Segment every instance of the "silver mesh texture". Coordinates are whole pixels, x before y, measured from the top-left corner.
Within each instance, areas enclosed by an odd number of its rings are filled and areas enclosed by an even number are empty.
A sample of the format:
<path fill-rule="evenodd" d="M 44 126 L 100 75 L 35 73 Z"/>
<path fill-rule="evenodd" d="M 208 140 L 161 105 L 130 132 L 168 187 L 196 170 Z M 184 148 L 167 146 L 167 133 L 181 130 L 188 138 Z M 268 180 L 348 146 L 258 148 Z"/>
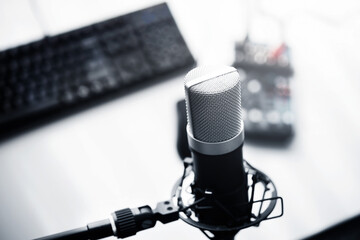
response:
<path fill-rule="evenodd" d="M 203 142 L 212 143 L 222 142 L 230 139 L 239 134 L 242 130 L 241 103 L 241 92 L 240 77 L 235 68 L 225 66 L 221 67 L 212 67 L 199 67 L 192 70 L 185 76 L 185 89 L 187 112 L 189 130 L 195 139 Z"/>

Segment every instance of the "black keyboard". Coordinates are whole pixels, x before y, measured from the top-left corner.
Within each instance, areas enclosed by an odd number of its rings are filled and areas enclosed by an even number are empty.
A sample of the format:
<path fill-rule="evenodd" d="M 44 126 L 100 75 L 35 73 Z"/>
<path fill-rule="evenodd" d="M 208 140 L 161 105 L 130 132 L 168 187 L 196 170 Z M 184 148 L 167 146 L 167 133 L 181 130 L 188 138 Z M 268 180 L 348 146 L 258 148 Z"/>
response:
<path fill-rule="evenodd" d="M 0 52 L 0 130 L 5 130 L 11 125 L 16 125 L 31 116 L 42 115 L 54 110 L 58 112 L 114 92 L 125 92 L 134 86 L 154 81 L 160 76 L 187 69 L 193 66 L 195 62 L 179 31 L 167 5 L 163 3 L 155 6 L 55 36 L 46 37 L 41 40 Z"/>

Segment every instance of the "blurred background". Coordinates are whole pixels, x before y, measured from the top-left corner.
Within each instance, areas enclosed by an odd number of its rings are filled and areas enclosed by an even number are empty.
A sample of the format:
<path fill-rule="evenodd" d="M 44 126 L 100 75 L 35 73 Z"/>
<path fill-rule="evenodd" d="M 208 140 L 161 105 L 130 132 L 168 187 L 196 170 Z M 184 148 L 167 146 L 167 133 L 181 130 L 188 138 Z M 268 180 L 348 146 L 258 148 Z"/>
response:
<path fill-rule="evenodd" d="M 311 235 L 360 213 L 360 147 L 360 67 L 360 1 L 296 1 L 274 0 L 175 1 L 169 0 L 168 6 L 181 34 L 164 28 L 162 34 L 178 37 L 171 49 L 181 56 L 187 53 L 186 44 L 197 65 L 212 64 L 235 65 L 243 76 L 243 101 L 246 132 L 244 156 L 247 161 L 268 175 L 274 182 L 280 195 L 284 200 L 285 212 L 283 217 L 262 223 L 259 228 L 249 228 L 240 232 L 235 239 L 300 239 Z M 43 114 L 38 118 L 31 118 L 19 121 L 17 117 L 7 119 L 18 102 L 6 102 L 15 92 L 6 78 L 10 68 L 19 69 L 18 64 L 11 65 L 22 50 L 7 50 L 45 38 L 52 40 L 54 36 L 162 3 L 158 1 L 71 0 L 0 0 L 0 45 L 2 66 L 1 119 L 3 137 L 0 143 L 0 239 L 31 239 L 82 226 L 89 222 L 104 218 L 117 209 L 147 205 L 155 206 L 157 202 L 168 199 L 174 183 L 182 175 L 182 163 L 176 150 L 177 128 L 176 102 L 184 98 L 183 77 L 195 64 L 189 54 L 169 67 L 164 57 L 166 71 L 150 69 L 153 75 L 140 76 L 135 81 L 139 82 L 146 77 L 150 80 L 98 101 L 84 104 L 64 114 Z M 158 223 L 156 228 L 139 233 L 131 239 L 206 239 L 200 231 L 180 221 L 164 225 Z M 135 31 L 141 36 L 142 47 L 154 41 L 139 28 Z M 80 87 L 78 94 L 87 97 L 87 88 Z M 103 58 L 106 63 L 111 65 L 112 58 L 94 54 Z M 120 75 L 125 82 L 128 72 L 121 70 Z M 168 49 L 165 39 L 159 49 Z M 114 67 L 121 68 L 121 62 Z"/>

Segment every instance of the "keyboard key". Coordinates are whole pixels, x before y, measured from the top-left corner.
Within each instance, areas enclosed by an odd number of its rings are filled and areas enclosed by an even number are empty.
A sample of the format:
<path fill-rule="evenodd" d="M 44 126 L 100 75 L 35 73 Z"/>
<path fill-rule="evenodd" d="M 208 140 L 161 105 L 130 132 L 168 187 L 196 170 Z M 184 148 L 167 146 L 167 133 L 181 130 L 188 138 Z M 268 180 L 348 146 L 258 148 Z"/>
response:
<path fill-rule="evenodd" d="M 123 82 L 126 84 L 129 84 L 139 80 L 139 79 L 146 78 L 151 76 L 151 69 L 144 56 L 140 51 L 134 51 L 126 54 L 124 54 L 116 58 L 115 62 L 118 70 Z"/>
<path fill-rule="evenodd" d="M 79 86 L 77 90 L 77 96 L 79 96 L 81 98 L 87 98 L 89 95 L 90 91 L 88 87 L 83 85 L 81 86 Z"/>

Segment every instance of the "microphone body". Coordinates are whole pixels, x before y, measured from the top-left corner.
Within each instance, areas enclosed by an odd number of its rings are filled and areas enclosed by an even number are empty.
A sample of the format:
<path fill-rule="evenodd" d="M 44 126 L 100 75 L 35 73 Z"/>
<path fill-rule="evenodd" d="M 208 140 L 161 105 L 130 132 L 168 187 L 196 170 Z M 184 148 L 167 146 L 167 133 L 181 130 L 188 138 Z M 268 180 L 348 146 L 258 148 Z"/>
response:
<path fill-rule="evenodd" d="M 222 225 L 231 225 L 239 222 L 237 221 L 247 222 L 249 219 L 248 199 L 247 180 L 242 160 L 242 144 L 240 147 L 230 153 L 216 156 L 206 155 L 197 152 L 193 150 L 192 152 L 195 178 L 193 188 L 196 200 L 200 199 L 205 196 L 207 192 L 211 193 L 212 195 L 209 199 L 203 202 L 197 211 L 199 220 L 207 224 Z M 220 203 L 226 210 L 219 206 Z M 229 215 L 228 210 L 232 216 Z"/>
<path fill-rule="evenodd" d="M 247 177 L 244 168 L 242 149 L 244 137 L 243 123 L 241 116 L 241 94 L 240 77 L 235 68 L 229 67 L 200 67 L 192 70 L 185 76 L 185 96 L 188 121 L 187 130 L 189 146 L 193 157 L 194 181 L 192 188 L 196 200 L 206 198 L 197 206 L 196 214 L 200 222 L 215 225 L 233 225 L 248 222 L 250 218 L 251 207 L 249 207 Z"/>

